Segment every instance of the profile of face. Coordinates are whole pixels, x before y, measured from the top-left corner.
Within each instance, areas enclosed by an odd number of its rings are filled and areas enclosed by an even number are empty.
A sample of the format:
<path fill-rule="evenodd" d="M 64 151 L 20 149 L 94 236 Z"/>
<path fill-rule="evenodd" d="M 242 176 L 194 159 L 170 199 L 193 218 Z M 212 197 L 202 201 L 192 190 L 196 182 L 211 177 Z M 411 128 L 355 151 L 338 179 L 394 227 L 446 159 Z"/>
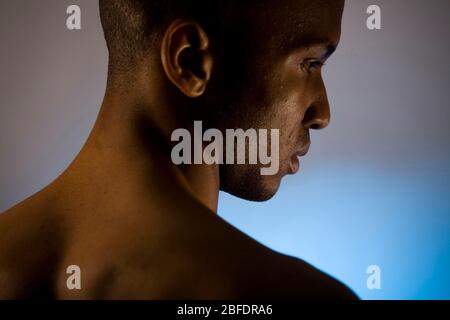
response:
<path fill-rule="evenodd" d="M 273 197 L 279 188 L 282 179 L 285 175 L 297 173 L 299 166 L 298 157 L 306 154 L 310 145 L 310 130 L 326 128 L 330 120 L 330 111 L 325 87 L 322 77 L 322 66 L 336 48 L 340 40 L 342 15 L 345 1 L 320 1 L 313 1 L 286 1 L 277 2 L 276 9 L 270 6 L 254 8 L 251 19 L 237 17 L 225 38 L 223 62 L 221 71 L 223 76 L 223 91 L 218 96 L 222 101 L 222 110 L 215 120 L 215 125 L 223 130 L 227 128 L 258 129 L 279 129 L 279 170 L 276 175 L 266 176 L 260 174 L 261 164 L 251 165 L 223 164 L 220 168 L 221 190 L 241 198 L 254 201 L 264 201 Z"/>

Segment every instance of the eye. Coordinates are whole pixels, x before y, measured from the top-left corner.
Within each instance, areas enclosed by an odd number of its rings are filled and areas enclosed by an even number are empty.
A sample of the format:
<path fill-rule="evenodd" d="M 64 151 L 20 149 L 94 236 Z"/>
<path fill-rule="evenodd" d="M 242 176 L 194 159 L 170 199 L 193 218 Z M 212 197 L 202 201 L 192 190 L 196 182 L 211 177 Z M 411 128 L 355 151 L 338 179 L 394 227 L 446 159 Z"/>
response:
<path fill-rule="evenodd" d="M 321 68 L 326 64 L 322 62 L 322 61 L 314 59 L 307 59 L 300 63 L 300 67 L 302 70 L 303 71 L 308 73 L 309 74 L 310 74 L 315 71 L 320 69 Z"/>

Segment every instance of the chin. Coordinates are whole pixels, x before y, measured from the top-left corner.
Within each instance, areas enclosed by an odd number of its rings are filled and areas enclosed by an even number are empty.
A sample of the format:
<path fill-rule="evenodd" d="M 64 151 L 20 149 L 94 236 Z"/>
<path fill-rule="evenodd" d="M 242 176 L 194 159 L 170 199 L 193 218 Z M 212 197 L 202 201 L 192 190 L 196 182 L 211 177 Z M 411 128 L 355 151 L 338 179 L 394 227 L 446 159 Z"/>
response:
<path fill-rule="evenodd" d="M 257 202 L 264 202 L 273 198 L 279 189 L 281 181 L 281 177 L 277 175 L 273 176 L 261 176 L 258 168 L 258 173 L 253 172 L 256 170 L 249 170 L 246 172 L 238 172 L 227 170 L 226 174 L 221 174 L 221 190 L 232 195 L 245 200 Z"/>

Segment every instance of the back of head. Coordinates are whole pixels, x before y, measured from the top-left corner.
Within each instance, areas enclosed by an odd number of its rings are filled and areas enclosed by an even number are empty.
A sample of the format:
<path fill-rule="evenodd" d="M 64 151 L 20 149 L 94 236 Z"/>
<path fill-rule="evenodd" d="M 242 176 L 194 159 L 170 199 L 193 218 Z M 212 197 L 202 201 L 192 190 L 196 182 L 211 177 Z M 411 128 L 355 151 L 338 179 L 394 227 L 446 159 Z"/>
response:
<path fill-rule="evenodd" d="M 206 0 L 99 0 L 101 19 L 108 48 L 110 57 L 110 68 L 123 71 L 127 70 L 138 62 L 148 50 L 158 45 L 158 41 L 162 38 L 165 29 L 171 21 L 182 18 L 195 20 L 200 23 L 205 30 L 212 33 L 217 32 L 220 21 L 219 16 L 222 13 L 221 6 L 222 1 Z"/>

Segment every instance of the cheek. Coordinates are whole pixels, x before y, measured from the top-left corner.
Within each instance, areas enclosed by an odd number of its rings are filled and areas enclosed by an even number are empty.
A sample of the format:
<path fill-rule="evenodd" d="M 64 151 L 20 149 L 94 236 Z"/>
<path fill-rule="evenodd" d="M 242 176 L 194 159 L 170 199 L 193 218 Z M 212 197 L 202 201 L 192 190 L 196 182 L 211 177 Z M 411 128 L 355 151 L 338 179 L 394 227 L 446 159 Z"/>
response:
<path fill-rule="evenodd" d="M 277 125 L 282 132 L 284 136 L 292 134 L 292 130 L 296 130 L 298 132 L 307 108 L 308 102 L 303 90 L 292 86 L 280 86 L 276 93 L 271 95 L 273 99 L 270 103 L 272 109 L 268 113 L 271 117 L 273 125 Z"/>
<path fill-rule="evenodd" d="M 299 71 L 297 65 L 296 67 L 289 65 L 278 71 L 278 76 L 271 79 L 272 85 L 269 87 L 271 100 L 272 104 L 276 106 L 276 111 L 281 117 L 286 118 L 282 121 L 301 123 L 302 120 L 307 108 L 312 84 L 311 77 L 306 76 Z"/>
<path fill-rule="evenodd" d="M 299 131 L 299 127 L 302 122 L 307 106 L 308 99 L 307 94 L 309 82 L 306 77 L 301 78 L 297 72 L 280 68 L 277 70 L 272 70 L 257 78 L 253 78 L 245 87 L 240 98 L 235 105 L 235 112 L 234 117 L 235 121 L 242 124 L 244 128 L 248 127 L 272 129 L 280 129 L 280 142 L 291 139 L 291 135 Z"/>
<path fill-rule="evenodd" d="M 270 127 L 280 129 L 280 159 L 289 159 L 296 148 L 304 143 L 302 141 L 306 132 L 302 126 L 304 116 L 308 106 L 308 98 L 305 91 L 301 87 L 297 88 L 293 86 L 281 86 L 277 92 L 276 95 L 272 94 L 272 97 L 276 98 L 271 103 L 271 112 L 267 113 L 272 116 L 266 120 L 270 123 Z"/>

